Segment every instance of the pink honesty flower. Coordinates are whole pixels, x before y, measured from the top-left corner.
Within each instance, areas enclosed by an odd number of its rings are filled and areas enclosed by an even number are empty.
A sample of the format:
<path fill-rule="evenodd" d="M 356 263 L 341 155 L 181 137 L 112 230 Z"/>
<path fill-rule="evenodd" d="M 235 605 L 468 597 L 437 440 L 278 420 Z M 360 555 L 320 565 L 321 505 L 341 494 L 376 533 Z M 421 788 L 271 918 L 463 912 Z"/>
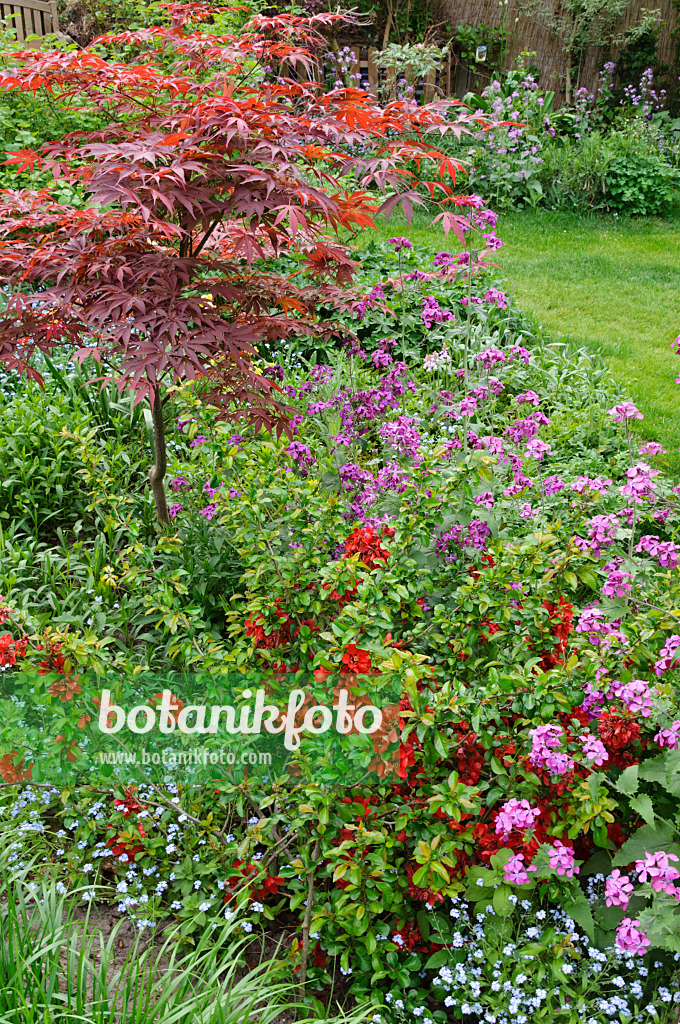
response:
<path fill-rule="evenodd" d="M 679 739 L 680 735 L 680 720 L 675 720 L 668 729 L 661 729 L 654 737 L 656 743 L 661 747 L 665 747 L 676 750 L 679 748 L 680 743 Z"/>
<path fill-rule="evenodd" d="M 518 405 L 526 402 L 538 407 L 540 403 L 540 397 L 532 390 L 527 390 L 525 393 L 519 393 L 516 397 Z"/>
<path fill-rule="evenodd" d="M 524 861 L 524 856 L 521 854 L 511 856 L 504 868 L 504 881 L 510 884 L 522 885 L 527 884 L 530 880 L 527 871 L 536 871 L 537 869 L 531 864 L 525 870 Z"/>
<path fill-rule="evenodd" d="M 473 499 L 474 503 L 491 509 L 494 505 L 494 496 L 492 492 L 487 491 L 479 494 Z"/>
<path fill-rule="evenodd" d="M 538 461 L 542 461 L 545 455 L 552 455 L 552 451 L 551 446 L 539 438 L 535 438 L 527 442 L 526 449 L 526 454 L 534 458 Z"/>
<path fill-rule="evenodd" d="M 168 512 L 169 516 L 175 518 L 182 510 L 183 506 L 178 503 L 169 506 Z"/>
<path fill-rule="evenodd" d="M 634 714 L 641 713 L 643 717 L 649 718 L 653 707 L 651 686 L 646 680 L 634 679 L 627 683 L 614 681 L 611 685 L 612 694 L 623 702 L 629 712 Z"/>
<path fill-rule="evenodd" d="M 661 445 L 656 442 L 649 442 L 639 448 L 639 454 L 644 455 L 648 455 L 667 454 L 666 450 Z"/>
<path fill-rule="evenodd" d="M 607 878 L 605 886 L 605 901 L 607 906 L 619 906 L 626 910 L 628 904 L 629 898 L 633 891 L 633 887 L 628 875 L 622 875 L 619 869 L 613 869 L 611 875 Z"/>
<path fill-rule="evenodd" d="M 644 955 L 646 949 L 650 944 L 647 933 L 639 928 L 640 923 L 639 919 L 624 918 L 617 929 L 616 940 L 616 946 L 620 952 L 627 952 L 635 954 Z"/>
<path fill-rule="evenodd" d="M 617 570 L 613 570 L 609 575 L 602 587 L 602 592 L 604 596 L 611 597 L 615 596 L 621 597 L 631 590 L 631 584 L 626 581 L 633 578 L 631 574 Z"/>
<path fill-rule="evenodd" d="M 515 829 L 523 831 L 533 827 L 534 818 L 540 816 L 540 809 L 532 807 L 526 799 L 520 800 L 512 798 L 502 805 L 495 822 L 495 828 L 496 834 L 506 836 Z"/>
<path fill-rule="evenodd" d="M 392 244 L 395 248 L 395 252 L 398 252 L 403 249 L 407 250 L 412 248 L 412 243 L 408 238 L 399 236 L 388 239 L 388 244 Z"/>
<path fill-rule="evenodd" d="M 495 365 L 506 361 L 506 357 L 504 353 L 497 348 L 493 347 L 489 347 L 480 353 L 475 358 L 475 360 L 487 368 L 491 368 Z"/>
<path fill-rule="evenodd" d="M 544 768 L 554 775 L 562 775 L 574 768 L 574 762 L 561 751 L 561 746 L 564 733 L 560 726 L 548 724 L 537 727 L 529 732 L 532 743 L 532 749 L 529 755 L 529 759 L 535 766 Z"/>
<path fill-rule="evenodd" d="M 673 854 L 668 854 L 663 851 L 658 851 L 654 853 L 646 853 L 644 860 L 636 860 L 635 867 L 639 874 L 639 881 L 643 883 L 649 881 L 655 892 L 663 891 L 670 895 L 675 895 L 675 887 L 672 883 L 680 877 L 680 873 L 670 862 L 678 862 L 678 857 Z"/>
<path fill-rule="evenodd" d="M 614 416 L 614 422 L 623 422 L 628 419 L 644 419 L 643 414 L 630 402 L 623 402 L 608 410 L 608 414 Z"/>
<path fill-rule="evenodd" d="M 554 475 L 546 478 L 543 483 L 544 492 L 546 496 L 550 496 L 560 492 L 564 489 L 566 485 L 564 480 L 560 476 Z"/>
<path fill-rule="evenodd" d="M 206 519 L 211 520 L 217 512 L 218 506 L 217 504 L 210 504 L 199 510 L 199 514 L 205 517 Z"/>
<path fill-rule="evenodd" d="M 660 659 L 655 663 L 654 668 L 656 675 L 659 677 L 674 666 L 677 660 L 677 651 L 680 646 L 680 635 L 674 634 L 667 639 L 666 643 L 660 652 Z"/>
<path fill-rule="evenodd" d="M 676 353 L 680 355 L 680 335 L 678 335 L 675 339 L 670 348 L 674 348 Z"/>
<path fill-rule="evenodd" d="M 593 762 L 596 766 L 600 766 L 609 759 L 609 755 L 603 743 L 596 737 L 589 733 L 587 733 L 578 738 L 583 746 L 583 755 L 585 759 Z"/>
<path fill-rule="evenodd" d="M 650 466 L 643 462 L 639 462 L 633 467 L 629 468 L 626 472 L 628 482 L 620 488 L 621 494 L 630 498 L 636 504 L 641 502 L 645 498 L 649 498 L 654 497 L 653 492 L 656 488 L 656 484 L 652 482 L 652 477 L 658 475 L 658 470 L 652 470 Z"/>
<path fill-rule="evenodd" d="M 565 845 L 558 839 L 548 851 L 550 868 L 556 870 L 558 875 L 570 878 L 579 873 L 579 868 L 575 866 L 573 849 Z"/>
<path fill-rule="evenodd" d="M 678 550 L 674 542 L 670 541 L 666 542 L 661 542 L 658 536 L 650 535 L 643 535 L 634 550 L 639 553 L 644 551 L 648 552 L 651 556 L 657 558 L 662 567 L 673 568 L 677 567 L 679 561 Z"/>
<path fill-rule="evenodd" d="M 467 416 L 473 414 L 477 408 L 477 401 L 472 396 L 468 396 L 460 401 L 460 415 Z"/>
<path fill-rule="evenodd" d="M 534 512 L 531 503 L 521 503 L 518 509 L 520 517 L 533 520 L 534 516 Z"/>

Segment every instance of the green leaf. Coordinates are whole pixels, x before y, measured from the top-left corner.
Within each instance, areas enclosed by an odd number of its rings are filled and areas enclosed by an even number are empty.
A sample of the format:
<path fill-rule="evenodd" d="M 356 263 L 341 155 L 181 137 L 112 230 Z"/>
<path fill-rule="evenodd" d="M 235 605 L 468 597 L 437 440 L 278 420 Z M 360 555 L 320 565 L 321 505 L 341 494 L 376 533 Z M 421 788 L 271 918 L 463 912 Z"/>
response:
<path fill-rule="evenodd" d="M 590 939 L 592 940 L 594 936 L 594 923 L 591 909 L 584 893 L 579 889 L 574 897 L 566 901 L 563 905 L 563 909 L 574 921 L 582 927 Z"/>
<path fill-rule="evenodd" d="M 628 796 L 632 796 L 637 792 L 638 786 L 638 772 L 639 766 L 636 764 L 627 768 L 623 771 L 616 784 L 617 790 Z"/>
<path fill-rule="evenodd" d="M 649 826 L 653 828 L 655 824 L 655 817 L 654 810 L 651 798 L 645 794 L 640 794 L 630 801 L 630 805 L 633 810 L 637 811 Z"/>
<path fill-rule="evenodd" d="M 450 962 L 450 952 L 445 949 L 436 952 L 428 959 L 424 966 L 425 970 L 436 970 Z"/>
<path fill-rule="evenodd" d="M 502 917 L 506 917 L 511 914 L 514 906 L 509 897 L 513 891 L 509 885 L 500 885 L 494 892 L 492 900 L 494 911 Z"/>

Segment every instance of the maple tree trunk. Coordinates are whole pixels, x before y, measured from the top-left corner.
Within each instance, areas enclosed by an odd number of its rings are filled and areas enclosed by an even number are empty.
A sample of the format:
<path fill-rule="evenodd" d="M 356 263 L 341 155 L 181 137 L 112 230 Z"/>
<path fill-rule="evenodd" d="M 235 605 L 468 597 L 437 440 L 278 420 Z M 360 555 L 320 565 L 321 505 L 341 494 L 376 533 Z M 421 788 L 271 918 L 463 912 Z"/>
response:
<path fill-rule="evenodd" d="M 154 438 L 155 461 L 149 472 L 149 478 L 155 505 L 156 516 L 159 523 L 169 523 L 169 516 L 166 493 L 163 482 L 167 467 L 165 432 L 164 426 L 163 405 L 159 388 L 156 386 L 152 408 L 152 415 Z"/>
<path fill-rule="evenodd" d="M 571 103 L 572 79 L 572 65 L 571 67 L 572 56 L 571 52 L 568 51 L 566 68 L 565 87 L 565 103 L 568 107 Z"/>

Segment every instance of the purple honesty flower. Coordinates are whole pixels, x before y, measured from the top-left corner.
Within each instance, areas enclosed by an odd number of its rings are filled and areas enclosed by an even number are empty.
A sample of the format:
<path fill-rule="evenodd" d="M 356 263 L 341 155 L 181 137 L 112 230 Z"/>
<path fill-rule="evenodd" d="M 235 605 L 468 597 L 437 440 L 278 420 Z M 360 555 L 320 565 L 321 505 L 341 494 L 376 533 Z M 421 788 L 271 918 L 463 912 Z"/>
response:
<path fill-rule="evenodd" d="M 551 446 L 539 438 L 535 438 L 527 442 L 526 449 L 526 454 L 534 458 L 538 461 L 542 461 L 546 455 L 552 455 L 552 451 Z"/>
<path fill-rule="evenodd" d="M 532 749 L 529 755 L 529 759 L 535 766 L 544 768 L 554 775 L 562 775 L 574 768 L 574 762 L 561 751 L 561 747 L 564 731 L 560 726 L 553 724 L 545 724 L 528 731 L 532 742 Z"/>
<path fill-rule="evenodd" d="M 627 581 L 634 578 L 630 573 L 614 570 L 609 575 L 602 587 L 602 592 L 604 596 L 611 597 L 622 597 L 631 591 L 631 584 Z"/>
<path fill-rule="evenodd" d="M 667 454 L 666 450 L 661 445 L 656 442 L 649 442 L 639 448 L 639 454 L 644 455 L 650 455 Z"/>
<path fill-rule="evenodd" d="M 518 511 L 519 515 L 523 518 L 532 520 L 535 518 L 535 514 L 530 502 L 520 503 Z"/>
<path fill-rule="evenodd" d="M 540 403 L 540 397 L 532 390 L 527 390 L 525 393 L 519 393 L 516 397 L 517 403 L 520 404 L 526 402 L 538 407 Z"/>
<path fill-rule="evenodd" d="M 168 482 L 169 488 L 174 492 L 178 492 L 183 488 L 190 489 L 190 484 L 188 480 L 182 476 L 177 476 Z"/>
<path fill-rule="evenodd" d="M 609 755 L 601 740 L 590 733 L 584 733 L 579 739 L 583 747 L 583 755 L 586 760 L 593 762 L 596 766 L 600 766 L 609 759 Z"/>
<path fill-rule="evenodd" d="M 527 871 L 536 871 L 537 869 L 532 865 L 525 869 L 523 854 L 518 854 L 510 857 L 503 869 L 504 873 L 504 881 L 509 884 L 521 885 L 526 884 L 530 881 Z"/>
<path fill-rule="evenodd" d="M 588 539 L 577 537 L 573 538 L 575 546 L 584 552 L 590 550 L 596 557 L 600 555 L 603 549 L 615 542 L 620 523 L 615 513 L 607 515 L 597 515 L 586 521 L 588 529 Z"/>
<path fill-rule="evenodd" d="M 505 243 L 497 237 L 493 231 L 492 233 L 484 234 L 483 237 L 487 248 L 493 251 L 500 249 Z"/>
<path fill-rule="evenodd" d="M 534 827 L 534 819 L 540 816 L 540 809 L 532 807 L 526 799 L 519 800 L 512 798 L 502 805 L 495 821 L 495 831 L 497 835 L 502 835 L 505 839 L 515 829 L 522 832 Z"/>
<path fill-rule="evenodd" d="M 379 428 L 378 432 L 388 445 L 399 453 L 409 455 L 417 462 L 423 461 L 417 453 L 422 440 L 418 428 L 417 422 L 413 417 L 401 416 L 395 420 L 385 423 Z"/>
<path fill-rule="evenodd" d="M 305 445 L 298 441 L 292 441 L 286 449 L 286 452 L 295 463 L 296 461 L 300 474 L 305 478 L 308 474 L 308 468 L 315 464 L 316 460 L 308 446 Z"/>
<path fill-rule="evenodd" d="M 433 323 L 440 323 L 453 320 L 455 316 L 449 310 L 443 309 L 440 306 L 434 295 L 429 295 L 422 300 L 424 305 L 421 314 L 421 319 L 428 330 L 432 327 Z"/>
<path fill-rule="evenodd" d="M 579 869 L 574 862 L 574 853 L 573 849 L 564 845 L 561 841 L 556 840 L 553 846 L 548 849 L 549 863 L 551 869 L 556 870 L 558 875 L 570 878 L 579 873 Z"/>
<path fill-rule="evenodd" d="M 543 483 L 545 496 L 550 496 L 560 492 L 565 488 L 565 481 L 560 476 L 554 475 L 546 478 Z"/>
<path fill-rule="evenodd" d="M 661 542 L 657 536 L 651 535 L 643 535 L 634 550 L 638 552 L 646 551 L 653 557 L 657 558 L 659 562 L 663 567 L 670 568 L 675 568 L 679 563 L 678 549 L 673 541 Z"/>
<path fill-rule="evenodd" d="M 680 645 L 680 635 L 672 634 L 667 640 L 660 652 L 660 658 L 653 667 L 658 678 L 666 671 L 672 668 L 677 660 L 677 652 Z"/>
<path fill-rule="evenodd" d="M 649 881 L 654 892 L 664 891 L 667 895 L 675 895 L 676 889 L 673 882 L 680 877 L 680 872 L 670 862 L 678 863 L 679 859 L 677 855 L 663 851 L 657 851 L 652 853 L 646 852 L 643 860 L 636 860 L 635 868 L 638 873 L 638 880 L 642 883 Z"/>
<path fill-rule="evenodd" d="M 646 932 L 640 928 L 640 923 L 639 919 L 624 918 L 617 929 L 616 940 L 616 946 L 620 952 L 644 955 L 647 947 L 651 944 Z"/>
<path fill-rule="evenodd" d="M 507 297 L 503 292 L 496 288 L 491 288 L 485 292 L 484 299 L 486 302 L 495 304 L 497 308 L 507 309 Z"/>
<path fill-rule="evenodd" d="M 208 440 L 207 436 L 198 434 L 194 440 L 190 442 L 190 447 L 194 448 L 199 446 L 207 442 Z"/>
<path fill-rule="evenodd" d="M 168 514 L 173 518 L 177 516 L 182 510 L 183 506 L 181 504 L 177 503 L 170 506 L 168 510 Z"/>
<path fill-rule="evenodd" d="M 608 414 L 613 416 L 615 422 L 624 422 L 630 419 L 644 419 L 643 414 L 630 402 L 623 402 L 608 410 Z"/>
<path fill-rule="evenodd" d="M 476 361 L 489 369 L 498 364 L 506 362 L 506 357 L 502 351 L 492 346 L 484 350 L 475 357 Z"/>
<path fill-rule="evenodd" d="M 530 354 L 528 350 L 523 346 L 516 344 L 510 347 L 511 356 L 517 356 L 522 359 L 525 364 L 528 364 L 530 360 Z"/>
<path fill-rule="evenodd" d="M 197 422 L 196 417 L 191 417 L 181 416 L 177 418 L 177 426 L 180 433 L 183 434 L 185 433 L 185 428 L 192 422 Z"/>
<path fill-rule="evenodd" d="M 628 875 L 624 874 L 618 869 L 613 869 L 605 884 L 605 898 L 606 906 L 620 906 L 625 910 L 628 905 L 629 899 L 633 891 L 633 886 Z"/>
<path fill-rule="evenodd" d="M 474 503 L 489 509 L 494 506 L 494 497 L 493 493 L 489 491 L 485 491 L 473 498 Z"/>
<path fill-rule="evenodd" d="M 388 239 L 388 244 L 392 244 L 395 248 L 395 252 L 399 252 L 403 249 L 407 250 L 412 248 L 412 242 L 406 237 L 399 236 Z"/>
<path fill-rule="evenodd" d="M 661 747 L 666 747 L 675 750 L 679 749 L 680 743 L 680 720 L 675 720 L 668 729 L 661 729 L 654 737 L 656 743 Z"/>
<path fill-rule="evenodd" d="M 482 297 L 472 296 L 469 297 L 465 296 L 461 298 L 461 305 L 465 307 L 476 304 L 483 305 L 483 301 Z"/>
<path fill-rule="evenodd" d="M 611 479 L 599 477 L 593 478 L 586 476 L 580 476 L 569 483 L 570 489 L 582 494 L 587 490 L 602 492 L 606 491 L 610 487 L 612 483 Z"/>
<path fill-rule="evenodd" d="M 210 520 L 214 517 L 216 513 L 218 508 L 218 504 L 210 504 L 199 510 L 199 514 L 203 516 L 208 520 Z"/>

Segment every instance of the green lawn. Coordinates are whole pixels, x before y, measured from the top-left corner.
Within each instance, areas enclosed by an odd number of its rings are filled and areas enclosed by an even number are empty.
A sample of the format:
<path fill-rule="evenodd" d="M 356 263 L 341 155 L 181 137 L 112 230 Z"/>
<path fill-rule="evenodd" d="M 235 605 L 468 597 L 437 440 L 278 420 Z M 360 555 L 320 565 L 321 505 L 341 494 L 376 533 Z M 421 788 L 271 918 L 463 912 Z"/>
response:
<path fill-rule="evenodd" d="M 671 352 L 670 343 L 680 332 L 680 221 L 666 222 L 651 219 L 619 220 L 609 217 L 586 217 L 543 211 L 523 211 L 504 215 L 499 221 L 498 234 L 507 244 L 497 255 L 500 272 L 514 300 L 554 337 L 565 336 L 601 354 L 645 417 L 639 428 L 646 438 L 660 441 L 668 450 L 668 466 L 680 473 L 680 387 L 673 382 L 680 372 L 680 358 Z M 380 226 L 379 235 L 383 239 L 396 234 L 408 234 L 413 241 L 425 243 L 434 250 L 460 248 L 452 235 L 448 246 L 440 229 L 427 227 L 431 218 L 417 214 L 409 231 L 403 218 L 391 217 L 387 228 Z"/>

